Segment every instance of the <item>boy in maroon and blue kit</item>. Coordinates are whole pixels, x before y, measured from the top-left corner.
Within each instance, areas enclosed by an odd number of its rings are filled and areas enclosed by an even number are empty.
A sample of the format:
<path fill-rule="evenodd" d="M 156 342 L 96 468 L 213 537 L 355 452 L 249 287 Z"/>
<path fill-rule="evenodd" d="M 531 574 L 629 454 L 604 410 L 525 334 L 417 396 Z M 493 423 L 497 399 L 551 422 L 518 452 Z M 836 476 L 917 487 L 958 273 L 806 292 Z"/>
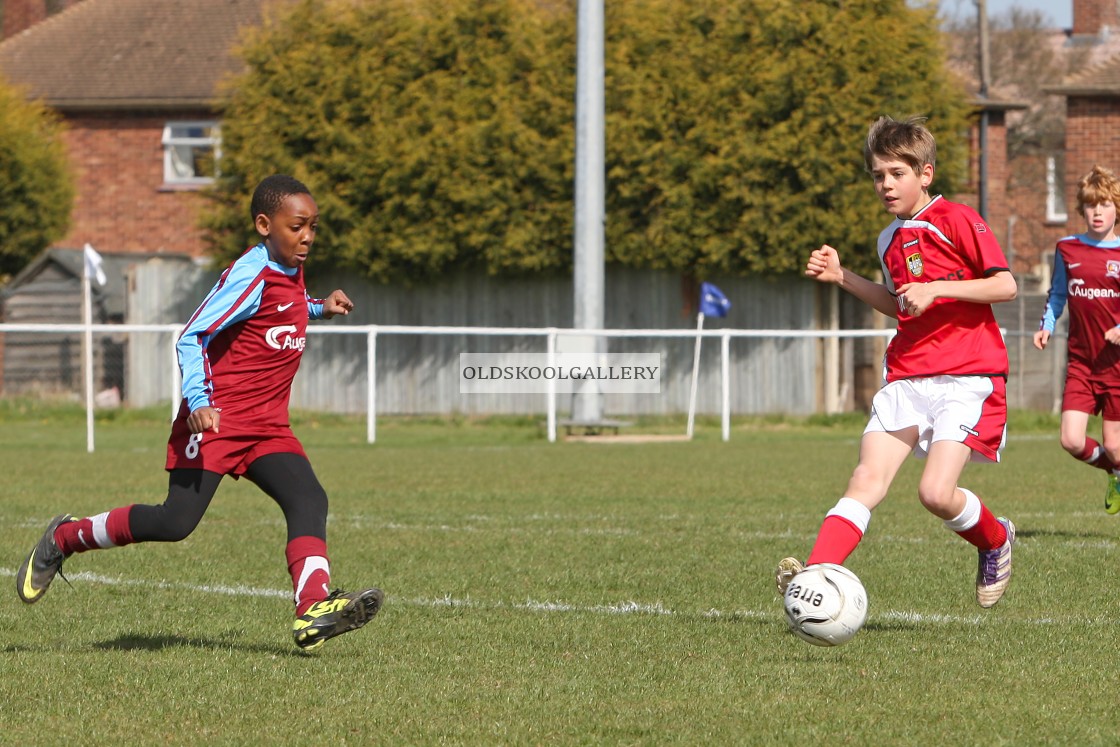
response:
<path fill-rule="evenodd" d="M 1078 209 L 1087 224 L 1085 233 L 1062 238 L 1057 242 L 1052 281 L 1039 331 L 1033 337 L 1034 347 L 1045 350 L 1058 319 L 1068 304 L 1070 316 L 1067 350 L 1068 361 L 1061 411 L 1060 438 L 1063 448 L 1075 458 L 1107 472 L 1109 477 L 1104 506 L 1108 514 L 1120 513 L 1120 339 L 1120 241 L 1116 233 L 1117 208 L 1120 203 L 1120 183 L 1112 172 L 1096 165 L 1079 183 L 1077 195 Z M 1102 444 L 1087 435 L 1089 417 L 1102 414 Z"/>
<path fill-rule="evenodd" d="M 75 553 L 145 542 L 170 542 L 184 540 L 197 527 L 224 475 L 247 478 L 274 499 L 284 513 L 287 526 L 286 558 L 293 585 L 295 606 L 294 641 L 304 651 L 317 649 L 328 639 L 365 625 L 379 610 L 384 594 L 374 587 L 357 592 L 330 591 L 330 569 L 326 544 L 327 497 L 290 425 L 288 410 L 291 386 L 304 350 L 308 320 L 349 314 L 354 305 L 341 289 L 322 299 L 311 299 L 305 288 L 303 269 L 318 228 L 319 210 L 307 187 L 292 177 L 274 174 L 258 184 L 251 202 L 252 220 L 262 240 L 230 265 L 185 326 L 176 346 L 183 377 L 183 400 L 169 438 L 166 465 L 169 475 L 168 495 L 163 505 L 129 505 L 79 520 L 67 514 L 56 516 L 17 573 L 16 588 L 22 602 L 35 603 L 44 595 L 65 559 Z"/>

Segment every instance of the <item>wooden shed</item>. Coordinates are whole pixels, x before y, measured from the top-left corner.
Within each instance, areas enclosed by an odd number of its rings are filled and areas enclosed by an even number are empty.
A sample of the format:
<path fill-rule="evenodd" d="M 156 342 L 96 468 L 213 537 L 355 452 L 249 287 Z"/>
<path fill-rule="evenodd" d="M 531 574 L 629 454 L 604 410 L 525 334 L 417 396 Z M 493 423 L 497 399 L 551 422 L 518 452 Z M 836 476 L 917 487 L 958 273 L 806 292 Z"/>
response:
<path fill-rule="evenodd" d="M 0 321 L 10 324 L 80 324 L 83 320 L 82 278 L 84 271 L 84 255 L 82 249 L 50 248 L 42 253 L 0 290 Z M 82 395 L 82 334 L 78 331 L 62 333 L 0 333 L 0 391 L 9 396 L 22 394 L 76 396 Z M 101 252 L 107 283 L 103 286 L 91 283 L 92 322 L 96 324 L 120 324 L 126 320 L 127 285 L 131 267 L 158 255 L 149 254 Z M 115 390 L 123 396 L 127 379 L 125 369 L 127 335 L 97 334 L 94 338 L 94 391 Z"/>

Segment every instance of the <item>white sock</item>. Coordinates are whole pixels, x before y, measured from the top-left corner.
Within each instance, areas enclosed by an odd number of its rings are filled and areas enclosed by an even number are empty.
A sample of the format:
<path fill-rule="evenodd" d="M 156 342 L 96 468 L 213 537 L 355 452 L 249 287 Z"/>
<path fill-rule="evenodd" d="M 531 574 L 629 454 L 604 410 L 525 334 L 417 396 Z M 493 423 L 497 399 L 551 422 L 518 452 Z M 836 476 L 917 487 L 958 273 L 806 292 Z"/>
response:
<path fill-rule="evenodd" d="M 959 533 L 972 528 L 978 523 L 981 513 L 982 505 L 978 497 L 969 490 L 957 487 L 965 496 L 966 500 L 964 508 L 958 516 L 952 519 L 944 521 L 945 527 L 951 531 Z"/>
<path fill-rule="evenodd" d="M 862 534 L 866 534 L 872 513 L 867 507 L 855 500 L 845 496 L 840 499 L 834 507 L 827 512 L 826 516 L 838 516 L 848 521 L 856 527 Z"/>

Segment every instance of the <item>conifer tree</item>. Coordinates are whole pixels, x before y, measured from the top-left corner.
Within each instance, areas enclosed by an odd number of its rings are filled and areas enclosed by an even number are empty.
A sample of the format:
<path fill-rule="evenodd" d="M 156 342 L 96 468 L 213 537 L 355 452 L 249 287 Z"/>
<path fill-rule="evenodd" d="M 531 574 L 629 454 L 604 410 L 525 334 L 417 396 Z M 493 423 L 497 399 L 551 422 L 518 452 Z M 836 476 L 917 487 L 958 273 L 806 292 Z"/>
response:
<path fill-rule="evenodd" d="M 223 125 L 222 174 L 205 227 L 224 259 L 235 255 L 256 238 L 245 232 L 248 193 L 259 178 L 271 172 L 290 172 L 313 188 L 323 213 L 319 260 L 383 281 L 418 282 L 461 267 L 480 267 L 493 274 L 571 271 L 576 7 L 574 0 L 305 0 L 277 16 L 243 45 L 247 73 L 232 81 Z M 609 262 L 703 274 L 716 272 L 763 276 L 799 272 L 808 250 L 825 241 L 842 248 L 853 269 L 874 270 L 874 237 L 886 222 L 864 172 L 861 147 L 869 123 L 880 115 L 924 115 L 940 141 L 936 188 L 951 194 L 965 170 L 967 126 L 963 91 L 947 72 L 931 8 L 913 8 L 900 0 L 628 0 L 606 4 L 607 248 Z"/>
<path fill-rule="evenodd" d="M 64 236 L 69 227 L 74 195 L 74 186 L 62 137 L 63 128 L 58 116 L 39 102 L 27 100 L 22 91 L 0 81 L 0 282 L 16 273 L 47 247 Z"/>

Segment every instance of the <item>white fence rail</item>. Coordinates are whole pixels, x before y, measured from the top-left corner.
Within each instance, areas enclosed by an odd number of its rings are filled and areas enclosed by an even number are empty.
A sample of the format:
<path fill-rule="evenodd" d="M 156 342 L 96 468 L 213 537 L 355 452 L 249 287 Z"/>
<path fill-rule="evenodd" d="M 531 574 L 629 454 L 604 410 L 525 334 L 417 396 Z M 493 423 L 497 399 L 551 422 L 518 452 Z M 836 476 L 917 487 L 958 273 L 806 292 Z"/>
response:
<path fill-rule="evenodd" d="M 352 336 L 365 339 L 364 393 L 368 443 L 376 443 L 378 407 L 378 338 L 409 336 L 417 337 L 438 336 L 529 338 L 543 341 L 545 353 L 555 355 L 563 337 L 601 337 L 611 339 L 640 338 L 655 340 L 683 339 L 686 343 L 701 338 L 719 340 L 719 411 L 723 440 L 729 440 L 732 409 L 732 371 L 730 347 L 732 340 L 751 339 L 816 341 L 867 338 L 890 339 L 894 330 L 684 329 L 589 329 L 522 327 L 496 327 L 315 324 L 308 327 L 308 335 Z M 161 393 L 156 402 L 166 397 L 170 400 L 173 417 L 181 399 L 179 372 L 175 359 L 174 342 L 181 328 L 177 325 L 0 324 L 0 339 L 11 340 L 7 335 L 31 335 L 39 342 L 53 335 L 84 335 L 87 331 L 105 337 L 138 334 L 128 345 L 127 357 L 133 369 L 142 369 L 129 377 L 144 381 L 147 387 Z M 849 382 L 844 381 L 836 345 L 826 345 L 816 358 L 818 370 L 811 375 L 824 386 L 823 401 L 834 405 L 842 400 L 840 392 Z M 553 385 L 543 398 L 548 440 L 555 441 L 557 437 L 557 396 Z M 1042 376 L 1046 387 L 1060 386 L 1060 370 L 1065 358 L 1055 353 L 1047 355 L 1052 362 Z M 94 406 L 93 391 L 84 391 L 90 423 Z M 159 342 L 153 345 L 138 343 L 145 333 L 156 335 Z M 805 372 L 777 371 L 768 375 L 774 377 L 801 375 Z M 83 366 L 89 366 L 94 352 L 83 349 Z M 315 376 L 314 372 L 303 370 L 299 377 Z M 815 402 L 810 402 L 808 412 L 819 410 Z M 1017 340 L 1020 350 L 1029 340 Z M 345 381 L 349 386 L 359 386 L 359 381 Z M 796 411 L 790 402 L 789 411 Z"/>

